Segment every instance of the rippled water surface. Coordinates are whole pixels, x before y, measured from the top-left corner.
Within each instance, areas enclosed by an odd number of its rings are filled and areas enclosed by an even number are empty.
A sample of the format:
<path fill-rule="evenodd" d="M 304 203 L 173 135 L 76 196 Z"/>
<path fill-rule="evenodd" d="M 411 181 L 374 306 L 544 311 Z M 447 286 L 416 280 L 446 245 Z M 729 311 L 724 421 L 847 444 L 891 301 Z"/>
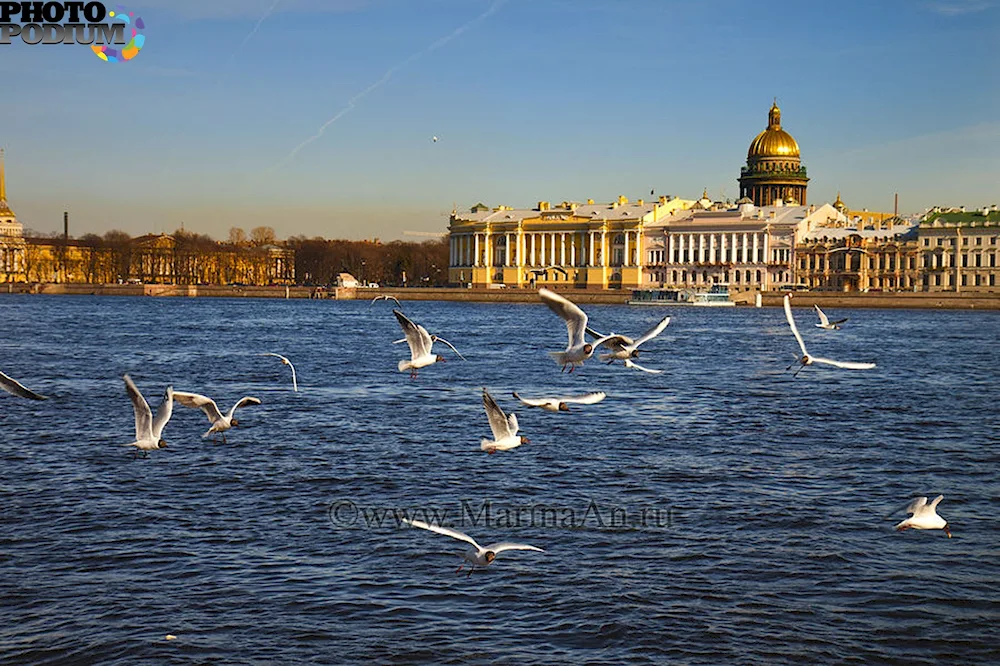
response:
<path fill-rule="evenodd" d="M 51 399 L 37 403 L 0 395 L 0 662 L 25 664 L 562 663 L 790 664 L 795 663 L 1000 663 L 999 312 L 833 310 L 830 317 L 849 316 L 843 331 L 821 331 L 806 308 L 795 312 L 811 353 L 842 360 L 876 360 L 879 368 L 865 372 L 810 366 L 795 379 L 787 368 L 798 350 L 780 310 L 587 306 L 594 328 L 638 335 L 666 313 L 674 319 L 639 361 L 664 373 L 649 375 L 591 361 L 572 375 L 562 374 L 545 352 L 565 346 L 565 327 L 543 304 L 403 303 L 411 318 L 455 344 L 466 357 L 421 370 L 416 381 L 395 369 L 406 350 L 390 307 L 359 302 L 0 296 L 0 369 Z M 164 435 L 170 447 L 135 460 L 123 445 L 133 440 L 133 417 L 120 375 L 128 372 L 155 408 L 167 384 L 215 397 L 224 409 L 246 394 L 264 402 L 243 410 L 225 445 L 200 438 L 209 425 L 201 413 L 178 405 Z M 436 514 L 484 543 L 511 539 L 543 547 L 546 553 L 508 552 L 470 578 L 455 575 L 464 543 L 428 531 L 397 528 L 392 509 Z M 479 395 L 483 386 L 518 417 L 530 445 L 488 457 L 478 443 L 490 434 Z M 887 514 L 913 496 L 939 494 L 955 538 L 938 531 L 896 533 Z M 517 406 L 512 390 L 528 395 L 606 390 L 605 402 L 556 414 Z M 298 371 L 299 393 L 291 392 L 290 373 L 268 350 L 290 356 Z"/>

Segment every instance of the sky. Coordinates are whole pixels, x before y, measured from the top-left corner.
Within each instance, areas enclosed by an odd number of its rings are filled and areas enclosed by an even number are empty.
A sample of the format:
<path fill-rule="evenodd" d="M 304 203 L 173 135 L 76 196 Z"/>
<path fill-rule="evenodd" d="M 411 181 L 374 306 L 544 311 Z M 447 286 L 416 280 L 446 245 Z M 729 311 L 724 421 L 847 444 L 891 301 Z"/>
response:
<path fill-rule="evenodd" d="M 649 191 L 688 198 L 737 199 L 739 171 L 752 138 L 765 128 L 774 97 L 782 110 L 782 126 L 798 141 L 809 176 L 809 203 L 833 202 L 838 192 L 850 208 L 891 212 L 896 192 L 901 213 L 918 213 L 933 205 L 1000 205 L 1000 0 L 689 1 L 643 0 L 138 0 L 127 8 L 145 20 L 145 46 L 132 61 L 114 64 L 101 61 L 84 45 L 0 45 L 3 102 L 0 106 L 0 145 L 6 149 L 7 199 L 26 228 L 43 233 L 62 231 L 62 211 L 70 211 L 71 236 L 121 229 L 134 236 L 185 229 L 225 240 L 231 227 L 273 226 L 279 239 L 299 235 L 352 239 L 417 240 L 446 231 L 450 212 L 477 204 L 534 207 L 540 199 L 551 202 L 649 198 Z"/>

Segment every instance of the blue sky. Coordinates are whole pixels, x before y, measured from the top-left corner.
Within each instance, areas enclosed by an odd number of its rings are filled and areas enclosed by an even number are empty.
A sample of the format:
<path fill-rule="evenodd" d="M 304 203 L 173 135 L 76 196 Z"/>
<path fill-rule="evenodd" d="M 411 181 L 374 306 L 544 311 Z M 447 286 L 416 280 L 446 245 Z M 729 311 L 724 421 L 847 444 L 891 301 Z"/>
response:
<path fill-rule="evenodd" d="M 809 202 L 832 201 L 839 190 L 850 207 L 890 211 L 897 191 L 902 212 L 919 212 L 933 204 L 978 206 L 1000 202 L 1000 2 L 984 0 L 777 1 L 523 0 L 138 0 L 128 7 L 146 21 L 146 48 L 130 63 L 104 64 L 83 45 L 0 45 L 0 71 L 6 77 L 0 115 L 0 142 L 6 149 L 8 199 L 25 226 L 44 233 L 62 229 L 62 210 L 70 210 L 72 234 L 122 229 L 134 235 L 185 228 L 225 239 L 230 227 L 273 226 L 280 238 L 301 234 L 334 238 L 413 238 L 404 231 L 444 232 L 453 204 L 465 209 L 478 201 L 522 207 L 549 201 L 648 197 L 650 191 L 696 199 L 706 187 L 713 198 L 738 196 L 737 178 L 750 142 L 766 125 L 768 107 L 777 96 L 784 127 L 798 140 L 810 177 Z"/>

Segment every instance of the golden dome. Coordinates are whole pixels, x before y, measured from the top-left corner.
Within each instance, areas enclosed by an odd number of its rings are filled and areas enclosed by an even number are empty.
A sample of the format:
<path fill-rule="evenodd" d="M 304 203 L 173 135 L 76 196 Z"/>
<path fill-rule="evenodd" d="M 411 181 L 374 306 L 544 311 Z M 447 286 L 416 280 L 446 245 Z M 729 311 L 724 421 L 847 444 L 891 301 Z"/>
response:
<path fill-rule="evenodd" d="M 780 110 L 775 102 L 772 106 L 769 113 L 769 123 L 768 128 L 757 135 L 750 145 L 748 152 L 748 161 L 755 158 L 778 157 L 800 157 L 799 145 L 792 136 L 780 128 Z"/>

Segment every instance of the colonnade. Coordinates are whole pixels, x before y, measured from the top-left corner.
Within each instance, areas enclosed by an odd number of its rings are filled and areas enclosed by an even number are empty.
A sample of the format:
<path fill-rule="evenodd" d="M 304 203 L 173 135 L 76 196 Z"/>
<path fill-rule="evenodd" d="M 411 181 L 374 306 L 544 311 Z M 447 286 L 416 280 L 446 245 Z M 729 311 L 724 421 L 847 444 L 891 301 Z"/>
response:
<path fill-rule="evenodd" d="M 770 262 L 769 251 L 769 235 L 765 232 L 686 232 L 682 233 L 669 233 L 667 239 L 666 264 L 683 264 L 766 263 Z"/>
<path fill-rule="evenodd" d="M 634 266 L 641 260 L 641 231 L 610 232 L 602 230 L 530 232 L 486 232 L 454 233 L 450 234 L 450 267 L 475 267 L 486 266 L 507 267 L 530 266 L 594 267 L 611 265 L 609 236 L 623 235 L 624 242 L 622 260 L 614 263 L 623 266 Z"/>

